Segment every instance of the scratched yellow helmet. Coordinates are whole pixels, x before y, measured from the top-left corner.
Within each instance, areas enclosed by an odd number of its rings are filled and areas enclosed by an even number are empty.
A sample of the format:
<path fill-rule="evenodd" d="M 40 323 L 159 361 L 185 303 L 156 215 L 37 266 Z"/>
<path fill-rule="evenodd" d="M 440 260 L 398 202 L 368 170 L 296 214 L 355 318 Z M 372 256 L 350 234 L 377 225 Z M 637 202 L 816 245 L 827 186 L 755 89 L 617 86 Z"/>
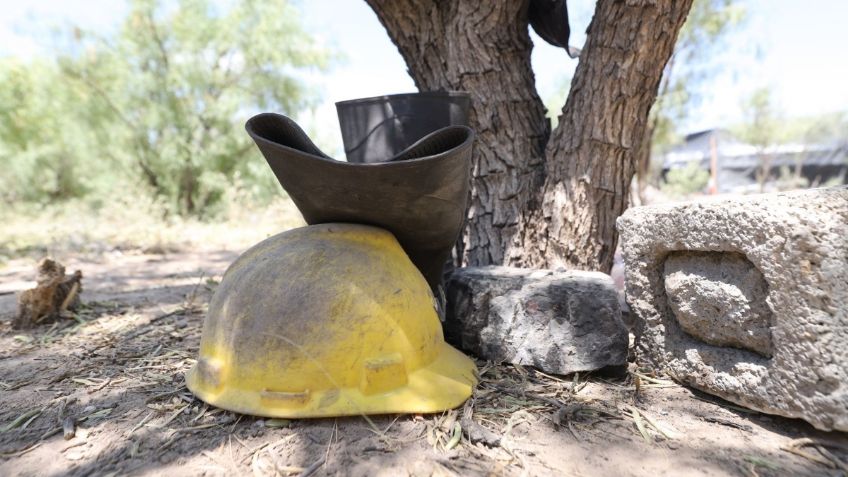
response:
<path fill-rule="evenodd" d="M 205 402 L 234 412 L 273 417 L 316 417 L 366 414 L 435 412 L 459 406 L 469 397 L 476 382 L 476 367 L 470 359 L 445 342 L 430 287 L 391 233 L 377 227 L 349 224 L 322 224 L 298 228 L 269 238 L 244 253 L 229 267 L 211 301 L 202 336 L 198 363 L 187 373 L 187 385 L 192 392 Z"/>

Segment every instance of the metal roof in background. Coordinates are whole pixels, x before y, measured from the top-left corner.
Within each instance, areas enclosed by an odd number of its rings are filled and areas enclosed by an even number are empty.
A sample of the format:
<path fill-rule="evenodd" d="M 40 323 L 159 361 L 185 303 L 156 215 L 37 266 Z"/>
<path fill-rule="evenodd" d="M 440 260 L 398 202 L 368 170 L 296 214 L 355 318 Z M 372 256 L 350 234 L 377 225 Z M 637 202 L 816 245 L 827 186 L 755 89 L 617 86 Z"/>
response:
<path fill-rule="evenodd" d="M 771 146 L 761 151 L 755 146 L 740 140 L 728 131 L 721 129 L 711 129 L 690 134 L 686 136 L 684 143 L 673 148 L 663 156 L 663 169 L 683 167 L 696 160 L 708 168 L 711 152 L 711 140 L 715 140 L 716 153 L 721 167 L 729 167 L 733 168 L 755 166 L 759 164 L 761 155 L 770 156 L 773 166 L 795 165 L 800 163 L 805 166 L 816 165 L 838 166 L 848 163 L 848 138 L 840 143 L 822 144 L 806 144 L 794 143 Z"/>

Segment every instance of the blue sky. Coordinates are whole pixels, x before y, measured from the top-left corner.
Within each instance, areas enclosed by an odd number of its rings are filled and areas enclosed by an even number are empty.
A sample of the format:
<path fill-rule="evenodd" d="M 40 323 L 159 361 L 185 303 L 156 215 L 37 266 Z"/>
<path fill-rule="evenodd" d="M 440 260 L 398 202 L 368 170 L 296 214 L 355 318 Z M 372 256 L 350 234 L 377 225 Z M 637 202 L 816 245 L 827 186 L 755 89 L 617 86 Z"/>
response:
<path fill-rule="evenodd" d="M 726 49 L 716 53 L 712 63 L 716 73 L 704 87 L 702 101 L 694 107 L 690 118 L 682 127 L 684 132 L 731 124 L 744 118 L 739 104 L 758 86 L 771 86 L 778 107 L 787 117 L 848 110 L 848 27 L 844 27 L 848 12 L 848 2 L 841 0 L 748 0 L 750 18 L 744 28 L 733 36 Z M 340 143 L 333 103 L 340 100 L 415 90 L 399 54 L 372 12 L 362 0 L 303 0 L 298 3 L 308 28 L 342 53 L 345 59 L 325 75 L 310 78 L 324 91 L 324 103 L 319 107 L 313 120 L 331 130 L 322 142 L 333 148 Z M 116 27 L 126 9 L 122 2 L 114 0 L 0 0 L 0 54 L 26 56 L 48 53 L 51 47 L 47 32 L 51 25 L 68 23 L 104 32 Z M 534 36 L 533 64 L 539 92 L 543 99 L 552 96 L 563 81 L 572 74 L 577 62 L 567 57 L 563 51 L 549 46 Z M 570 0 L 569 7 L 572 19 L 572 44 L 580 47 L 585 40 L 585 33 L 595 2 L 588 0 Z"/>

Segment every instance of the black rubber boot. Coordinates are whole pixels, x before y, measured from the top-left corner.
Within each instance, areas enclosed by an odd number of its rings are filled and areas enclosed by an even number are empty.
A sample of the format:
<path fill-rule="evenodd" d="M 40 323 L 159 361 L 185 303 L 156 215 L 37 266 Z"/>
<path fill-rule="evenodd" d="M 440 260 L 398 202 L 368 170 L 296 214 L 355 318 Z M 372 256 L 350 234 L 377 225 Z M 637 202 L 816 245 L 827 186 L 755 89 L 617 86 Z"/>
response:
<path fill-rule="evenodd" d="M 381 163 L 354 163 L 334 160 L 320 151 L 293 120 L 280 114 L 262 113 L 247 121 L 246 130 L 254 140 L 281 184 L 309 224 L 344 222 L 374 225 L 391 231 L 438 297 L 443 267 L 458 237 L 464 222 L 469 192 L 470 164 L 474 132 L 466 126 L 451 126 L 435 131 Z"/>
<path fill-rule="evenodd" d="M 459 92 L 426 92 L 383 96 L 344 101 L 336 103 L 345 151 L 348 162 L 357 163 L 383 162 L 393 157 L 423 137 L 444 127 L 456 125 L 468 126 L 468 114 L 471 100 L 467 93 Z"/>

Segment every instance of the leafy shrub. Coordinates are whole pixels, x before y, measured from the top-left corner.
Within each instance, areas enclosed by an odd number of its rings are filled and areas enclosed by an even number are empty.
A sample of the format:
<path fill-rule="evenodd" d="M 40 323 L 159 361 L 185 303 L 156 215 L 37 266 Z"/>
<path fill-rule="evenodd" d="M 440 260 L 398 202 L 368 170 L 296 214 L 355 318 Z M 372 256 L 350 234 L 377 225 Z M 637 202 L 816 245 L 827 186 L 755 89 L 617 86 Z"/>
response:
<path fill-rule="evenodd" d="M 709 182 L 710 176 L 709 172 L 701 168 L 698 162 L 693 161 L 689 163 L 684 167 L 669 170 L 666 175 L 665 180 L 661 185 L 662 192 L 674 197 L 683 197 L 691 195 L 695 193 L 703 192 Z"/>

